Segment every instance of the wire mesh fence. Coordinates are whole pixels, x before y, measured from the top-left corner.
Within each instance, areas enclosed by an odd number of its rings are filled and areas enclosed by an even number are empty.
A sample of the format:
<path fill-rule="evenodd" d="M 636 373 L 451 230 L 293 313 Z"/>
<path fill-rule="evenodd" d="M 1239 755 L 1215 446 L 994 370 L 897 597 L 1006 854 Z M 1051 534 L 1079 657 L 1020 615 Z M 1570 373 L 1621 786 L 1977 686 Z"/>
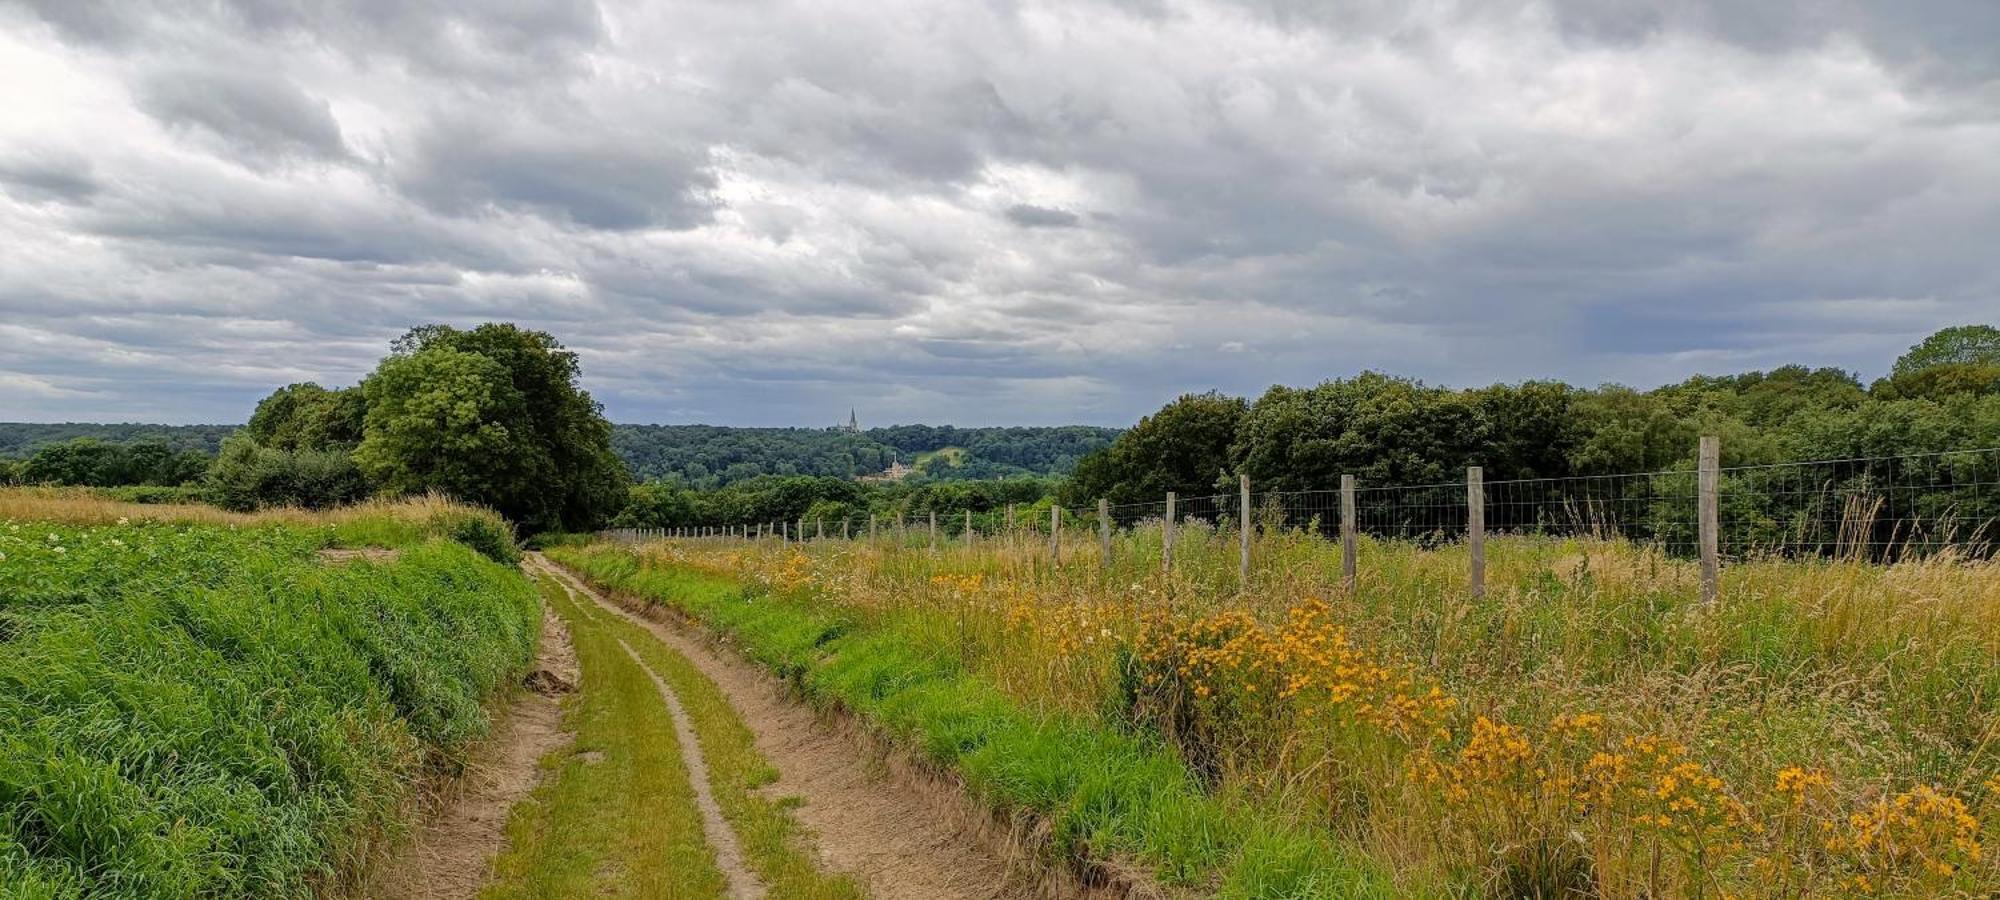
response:
<path fill-rule="evenodd" d="M 1242 544 L 1242 577 L 1248 582 L 1253 537 L 1259 534 L 1301 533 L 1342 545 L 1352 567 L 1354 538 L 1407 542 L 1426 548 L 1465 543 L 1477 548 L 1486 535 L 1541 535 L 1627 541 L 1650 545 L 1671 556 L 1694 559 L 1710 546 L 1722 561 L 1767 557 L 1831 557 L 1886 562 L 1947 552 L 1974 559 L 1991 558 L 2000 540 L 2000 447 L 1897 456 L 1668 470 L 1640 473 L 1485 481 L 1472 471 L 1466 481 L 1408 485 L 1363 485 L 1344 478 L 1342 487 L 1284 492 L 1229 491 L 1078 509 L 1016 506 L 893 515 L 858 513 L 842 517 L 605 532 L 606 537 L 624 541 L 689 538 L 789 542 L 864 540 L 910 549 L 998 540 L 1059 553 L 1064 542 L 1101 540 L 1108 555 L 1114 533 L 1128 552 L 1158 553 L 1162 565 L 1171 569 L 1177 546 L 1211 545 L 1219 535 L 1234 535 Z M 1139 551 L 1129 538 L 1143 533 L 1157 546 Z M 1481 555 L 1475 551 L 1473 576 L 1476 594 Z"/>

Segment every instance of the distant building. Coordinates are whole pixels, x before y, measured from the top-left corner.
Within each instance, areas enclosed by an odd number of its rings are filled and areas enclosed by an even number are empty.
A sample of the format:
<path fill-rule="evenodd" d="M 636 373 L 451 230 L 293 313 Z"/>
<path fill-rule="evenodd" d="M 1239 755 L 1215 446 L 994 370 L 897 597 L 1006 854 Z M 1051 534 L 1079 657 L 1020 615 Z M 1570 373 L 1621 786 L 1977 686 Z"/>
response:
<path fill-rule="evenodd" d="M 859 476 L 858 480 L 864 482 L 898 482 L 914 472 L 914 470 L 901 464 L 899 460 L 892 460 L 890 466 L 882 472 L 871 475 Z"/>
<path fill-rule="evenodd" d="M 851 407 L 849 422 L 839 428 L 841 431 L 851 434 L 859 434 L 861 430 L 858 424 L 858 419 L 856 415 L 855 410 Z"/>

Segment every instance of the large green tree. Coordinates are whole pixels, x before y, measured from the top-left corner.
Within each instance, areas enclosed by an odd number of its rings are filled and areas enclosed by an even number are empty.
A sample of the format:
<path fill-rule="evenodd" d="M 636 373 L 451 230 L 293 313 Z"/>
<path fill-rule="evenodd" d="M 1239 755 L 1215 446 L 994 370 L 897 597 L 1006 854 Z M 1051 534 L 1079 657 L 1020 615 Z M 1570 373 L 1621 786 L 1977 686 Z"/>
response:
<path fill-rule="evenodd" d="M 610 427 L 597 403 L 578 385 L 581 370 L 576 356 L 547 333 L 491 323 L 467 331 L 441 325 L 417 327 L 394 343 L 391 354 L 360 387 L 366 404 L 363 439 L 354 454 L 362 469 L 387 489 L 398 492 L 436 490 L 491 506 L 528 530 L 593 528 L 607 521 L 625 502 L 630 476 L 610 447 Z"/>
<path fill-rule="evenodd" d="M 1212 392 L 1181 396 L 1119 436 L 1110 446 L 1081 458 L 1063 498 L 1067 504 L 1083 507 L 1105 497 L 1115 504 L 1155 501 L 1171 490 L 1187 496 L 1217 492 L 1232 476 L 1236 468 L 1231 450 L 1249 407 L 1243 399 Z"/>
<path fill-rule="evenodd" d="M 2000 328 L 1988 325 L 1964 325 L 1941 329 L 1914 346 L 1894 363 L 1892 376 L 1902 376 L 1940 365 L 2000 365 Z"/>
<path fill-rule="evenodd" d="M 359 388 L 329 390 L 315 383 L 308 382 L 289 385 L 274 392 L 259 403 L 242 433 L 263 446 L 286 451 L 305 449 L 324 450 L 351 450 L 362 441 L 366 407 L 362 392 Z"/>

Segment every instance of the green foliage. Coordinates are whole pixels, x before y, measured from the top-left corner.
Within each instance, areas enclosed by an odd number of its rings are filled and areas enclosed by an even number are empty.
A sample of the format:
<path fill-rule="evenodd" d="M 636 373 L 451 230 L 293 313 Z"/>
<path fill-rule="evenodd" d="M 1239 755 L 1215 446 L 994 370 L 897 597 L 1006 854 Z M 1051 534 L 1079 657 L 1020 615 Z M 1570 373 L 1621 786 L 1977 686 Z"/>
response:
<path fill-rule="evenodd" d="M 1116 504 L 1152 499 L 1174 490 L 1185 496 L 1212 493 L 1235 472 L 1231 446 L 1241 431 L 1249 409 L 1244 400 L 1211 393 L 1183 395 L 1120 436 L 1111 445 L 1082 459 L 1064 496 L 1071 505 L 1087 504 L 1102 496 Z"/>
<path fill-rule="evenodd" d="M 157 438 L 143 438 L 127 443 L 114 443 L 93 437 L 81 437 L 62 442 L 44 445 L 19 465 L 13 476 L 21 483 L 72 486 L 181 485 L 199 481 L 208 466 L 210 457 L 199 450 L 176 450 L 165 441 Z"/>
<path fill-rule="evenodd" d="M 1027 505 L 1051 496 L 1059 483 L 1053 479 L 1020 477 L 985 481 L 946 481 L 907 483 L 864 483 L 833 477 L 759 477 L 710 490 L 696 490 L 669 483 L 649 483 L 633 487 L 627 507 L 613 520 L 613 527 L 668 528 L 825 520 L 835 531 L 842 516 L 852 517 L 858 528 L 870 514 L 886 518 L 939 514 L 942 527 L 954 532 L 962 526 L 962 514 L 970 509 L 983 529 L 993 530 L 1008 504 Z"/>
<path fill-rule="evenodd" d="M 305 449 L 330 450 L 351 450 L 362 441 L 366 409 L 365 400 L 359 388 L 329 390 L 307 381 L 280 388 L 258 404 L 243 432 L 263 446 L 286 451 Z"/>
<path fill-rule="evenodd" d="M 1069 473 L 1082 457 L 1109 444 L 1117 430 L 1084 426 L 965 428 L 913 425 L 872 429 L 855 434 L 839 429 L 773 428 L 739 428 L 699 425 L 615 425 L 612 443 L 640 479 L 673 481 L 697 488 L 717 488 L 768 476 L 817 476 L 850 478 L 883 472 L 896 462 L 912 466 L 920 455 L 956 447 L 964 452 L 953 464 L 928 467 L 910 477 L 912 481 L 976 480 Z"/>
<path fill-rule="evenodd" d="M 463 509 L 450 509 L 434 514 L 430 525 L 436 532 L 470 548 L 496 562 L 511 566 L 519 564 L 521 556 L 513 526 L 504 519 L 487 512 Z"/>
<path fill-rule="evenodd" d="M 576 357 L 549 335 L 506 324 L 486 324 L 466 332 L 437 324 L 414 329 L 394 344 L 394 351 L 360 387 L 366 405 L 364 437 L 354 457 L 371 478 L 392 492 L 438 491 L 488 506 L 530 529 L 589 529 L 601 524 L 625 504 L 628 475 L 610 447 L 610 428 L 599 407 L 577 384 L 580 372 Z"/>
<path fill-rule="evenodd" d="M 118 445 L 145 440 L 159 440 L 175 451 L 198 450 L 211 455 L 218 451 L 222 440 L 238 429 L 232 425 L 185 425 L 73 423 L 34 423 L 0 422 L 0 458 L 25 458 L 44 446 L 87 436 Z"/>
<path fill-rule="evenodd" d="M 1905 376 L 1940 365 L 2000 365 L 2000 329 L 1987 325 L 1966 325 L 1945 328 L 1929 336 L 1897 360 L 1892 369 L 1892 376 Z"/>
<path fill-rule="evenodd" d="M 1347 473 L 1368 485 L 1415 485 L 1457 482 L 1466 466 L 1480 465 L 1489 481 L 1655 472 L 1691 467 L 1699 435 L 1720 436 L 1725 467 L 1862 456 L 1890 456 L 1999 446 L 2000 351 L 1992 327 L 1970 326 L 1940 332 L 1897 363 L 1897 373 L 1865 390 L 1855 376 L 1839 369 L 1792 366 L 1728 376 L 1698 376 L 1646 392 L 1610 384 L 1590 391 L 1548 381 L 1456 390 L 1371 372 L 1306 388 L 1274 386 L 1231 423 L 1231 406 L 1243 401 L 1212 394 L 1178 399 L 1128 432 L 1107 450 L 1083 459 L 1064 495 L 1069 506 L 1083 506 L 1102 496 L 1115 502 L 1155 501 L 1172 489 L 1186 496 L 1223 487 L 1237 471 L 1249 474 L 1260 491 L 1331 489 Z"/>
<path fill-rule="evenodd" d="M 0 894 L 69 898 L 307 897 L 357 858 L 366 841 L 393 827 L 409 786 L 431 760 L 455 761 L 488 727 L 481 700 L 526 665 L 538 632 L 536 596 L 520 575 L 448 542 L 409 546 L 394 563 L 322 563 L 315 552 L 331 537 L 323 528 L 144 525 L 91 528 L 8 522 L 0 529 L 0 796 Z"/>
<path fill-rule="evenodd" d="M 229 438 L 208 474 L 205 491 L 208 501 L 228 510 L 246 511 L 275 506 L 295 506 L 310 509 L 324 509 L 361 500 L 368 495 L 368 484 L 353 459 L 340 450 L 308 449 L 283 450 L 262 446 L 246 434 Z"/>

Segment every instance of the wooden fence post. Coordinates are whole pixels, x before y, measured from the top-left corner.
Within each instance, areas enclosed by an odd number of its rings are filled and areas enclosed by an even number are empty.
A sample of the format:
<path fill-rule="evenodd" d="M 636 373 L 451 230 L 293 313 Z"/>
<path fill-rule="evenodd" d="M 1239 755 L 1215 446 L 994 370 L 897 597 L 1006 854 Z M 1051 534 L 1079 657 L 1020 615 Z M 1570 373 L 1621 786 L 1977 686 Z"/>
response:
<path fill-rule="evenodd" d="M 1358 546 L 1356 512 L 1356 491 L 1355 476 L 1344 473 L 1341 477 L 1340 504 L 1340 534 L 1342 549 L 1342 568 L 1344 589 L 1351 594 L 1356 590 L 1358 575 Z"/>
<path fill-rule="evenodd" d="M 929 543 L 931 552 L 935 553 L 938 548 L 938 536 L 937 515 L 934 509 L 929 512 Z"/>
<path fill-rule="evenodd" d="M 1252 526 L 1250 481 L 1247 474 L 1239 473 L 1240 515 L 1240 527 L 1239 544 L 1240 548 L 1239 571 L 1239 585 L 1242 590 L 1247 591 L 1250 574 L 1251 542 L 1250 537 Z"/>
<path fill-rule="evenodd" d="M 823 517 L 815 519 L 815 540 L 823 540 L 825 536 L 824 522 Z"/>
<path fill-rule="evenodd" d="M 1719 438 L 1715 436 L 1704 436 L 1700 438 L 1698 464 L 1698 501 L 1701 602 L 1705 605 L 1713 604 L 1719 597 Z"/>
<path fill-rule="evenodd" d="M 844 515 L 842 521 L 842 540 L 847 541 L 851 540 L 852 524 L 852 517 Z"/>
<path fill-rule="evenodd" d="M 974 541 L 973 513 L 968 507 L 964 512 L 964 539 L 967 546 L 971 546 Z"/>
<path fill-rule="evenodd" d="M 1467 468 L 1467 517 L 1471 596 L 1476 599 L 1483 598 L 1485 594 L 1484 511 L 1483 469 L 1477 465 Z"/>
<path fill-rule="evenodd" d="M 1102 569 L 1108 570 L 1111 562 L 1112 549 L 1108 499 L 1100 498 L 1098 502 L 1099 535 L 1100 539 L 1100 565 Z"/>
<path fill-rule="evenodd" d="M 1165 515 L 1163 522 L 1163 573 L 1170 574 L 1172 569 L 1172 554 L 1174 541 L 1177 492 L 1169 491 L 1166 498 Z"/>
<path fill-rule="evenodd" d="M 1053 563 L 1060 563 L 1060 537 L 1061 527 L 1060 518 L 1062 509 L 1058 506 L 1052 504 L 1050 514 L 1050 545 L 1051 559 Z"/>

